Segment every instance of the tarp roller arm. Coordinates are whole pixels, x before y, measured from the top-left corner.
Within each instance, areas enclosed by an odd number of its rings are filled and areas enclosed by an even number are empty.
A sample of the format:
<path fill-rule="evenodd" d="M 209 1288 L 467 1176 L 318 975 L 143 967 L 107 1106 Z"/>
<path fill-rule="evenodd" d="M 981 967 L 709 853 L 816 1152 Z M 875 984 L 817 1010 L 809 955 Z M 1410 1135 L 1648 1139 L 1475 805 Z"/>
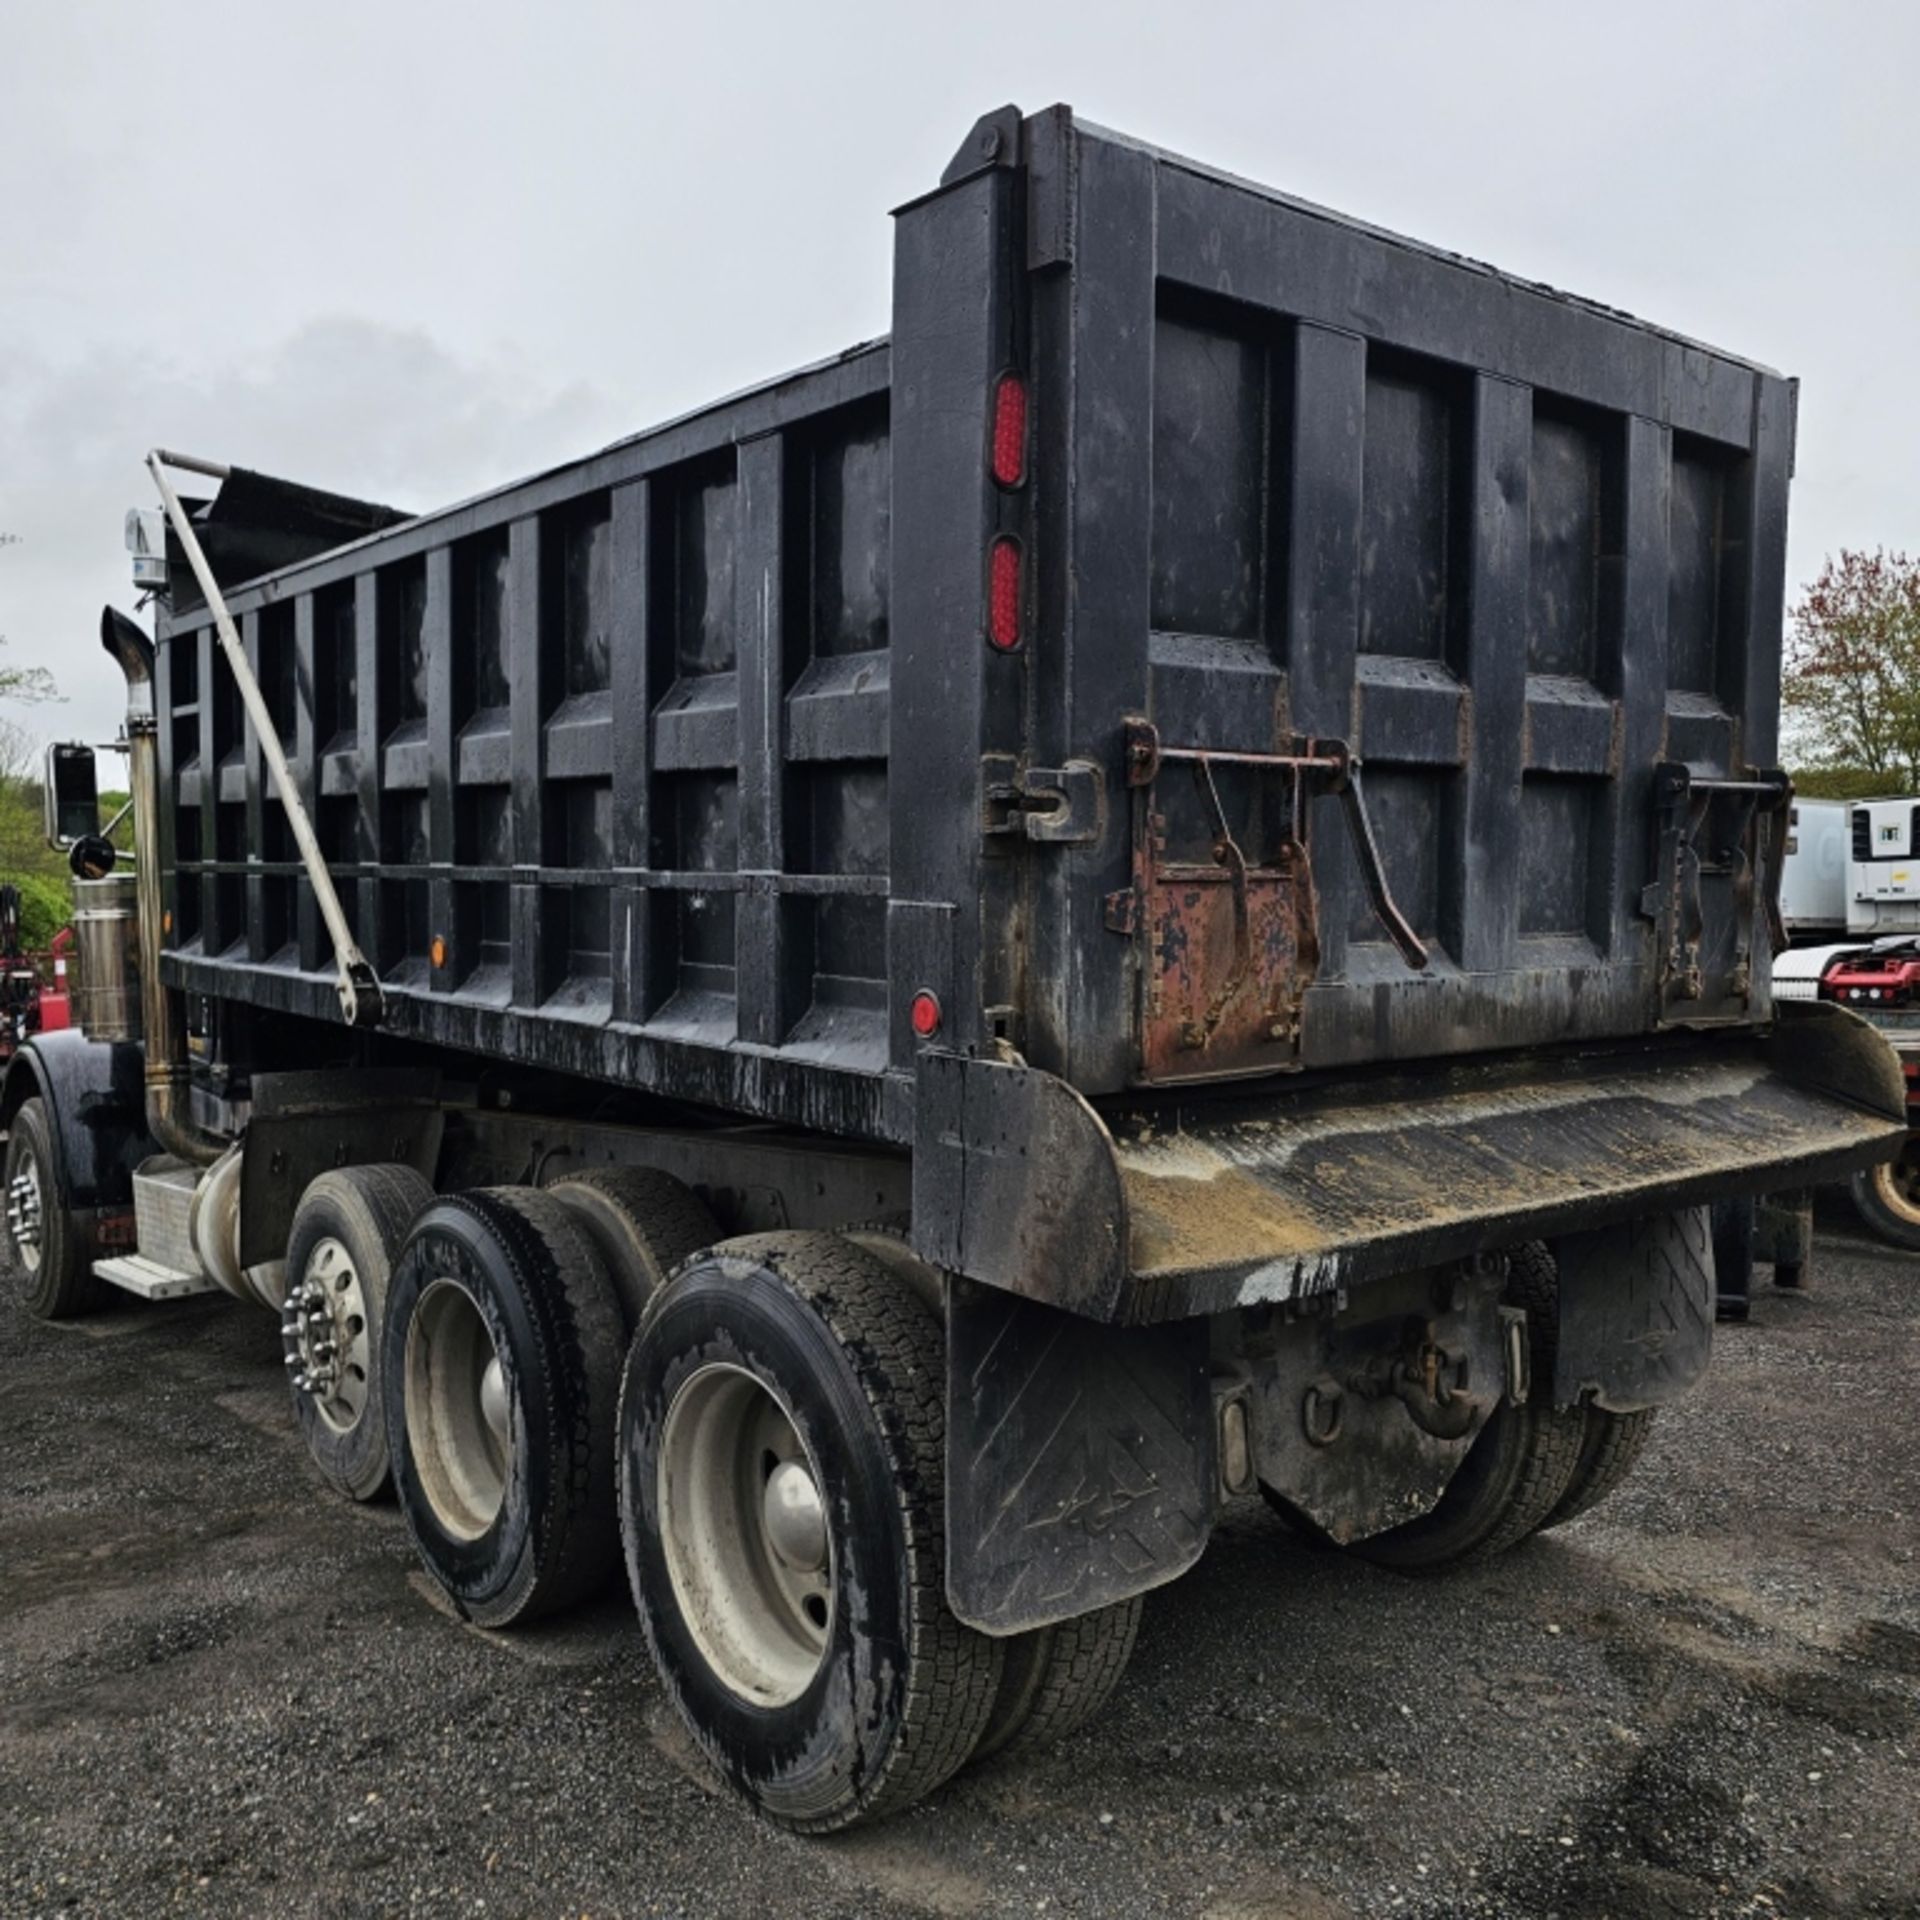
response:
<path fill-rule="evenodd" d="M 272 775 L 274 786 L 291 829 L 334 948 L 339 1001 L 349 1027 L 378 1026 L 385 1010 L 379 979 L 352 934 L 308 814 L 298 795 L 286 754 L 232 617 L 188 515 L 164 470 L 168 467 L 224 480 L 230 471 L 226 466 L 155 448 L 145 458 L 170 523 L 214 617 L 217 635 Z"/>

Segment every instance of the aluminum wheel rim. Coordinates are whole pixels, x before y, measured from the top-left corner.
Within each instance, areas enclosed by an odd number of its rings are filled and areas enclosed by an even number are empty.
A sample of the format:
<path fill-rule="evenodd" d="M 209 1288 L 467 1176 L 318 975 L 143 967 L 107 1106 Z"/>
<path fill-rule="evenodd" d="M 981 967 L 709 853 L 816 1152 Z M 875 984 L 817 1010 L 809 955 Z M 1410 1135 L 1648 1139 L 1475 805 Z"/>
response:
<path fill-rule="evenodd" d="M 426 1497 L 441 1525 L 456 1539 L 475 1540 L 490 1528 L 504 1504 L 512 1457 L 512 1416 L 504 1369 L 476 1298 L 458 1281 L 440 1279 L 423 1289 L 407 1332 L 404 1403 L 408 1445 Z"/>
<path fill-rule="evenodd" d="M 297 1286 L 290 1288 L 282 1314 L 290 1367 L 298 1363 L 294 1384 L 313 1398 L 319 1416 L 335 1433 L 349 1433 L 363 1417 L 372 1387 L 372 1336 L 365 1293 L 354 1259 L 342 1241 L 328 1235 L 315 1244 Z"/>
<path fill-rule="evenodd" d="M 758 1377 L 728 1363 L 699 1368 L 676 1392 L 664 1424 L 658 1470 L 660 1527 L 668 1572 L 680 1616 L 711 1671 L 734 1695 L 763 1708 L 786 1705 L 804 1693 L 822 1665 L 834 1620 L 834 1554 L 817 1465 L 784 1405 Z"/>
<path fill-rule="evenodd" d="M 1910 1224 L 1920 1226 L 1920 1154 L 1910 1142 L 1898 1157 L 1875 1168 L 1872 1175 L 1874 1187 L 1883 1204 L 1895 1215 Z"/>
<path fill-rule="evenodd" d="M 37 1158 L 30 1150 L 23 1155 L 23 1165 L 7 1185 L 6 1214 L 8 1233 L 21 1266 L 30 1275 L 38 1272 L 42 1256 L 41 1241 L 43 1206 Z"/>

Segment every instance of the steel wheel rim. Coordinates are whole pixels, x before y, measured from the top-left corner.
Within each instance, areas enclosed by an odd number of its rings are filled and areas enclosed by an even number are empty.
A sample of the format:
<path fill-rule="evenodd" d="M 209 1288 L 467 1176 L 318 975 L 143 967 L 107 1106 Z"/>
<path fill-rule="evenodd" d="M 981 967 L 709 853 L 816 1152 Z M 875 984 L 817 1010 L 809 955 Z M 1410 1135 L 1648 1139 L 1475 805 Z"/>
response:
<path fill-rule="evenodd" d="M 786 1407 L 761 1379 L 739 1367 L 718 1362 L 698 1369 L 678 1388 L 664 1422 L 658 1469 L 660 1532 L 677 1609 L 707 1666 L 729 1691 L 756 1707 L 782 1707 L 803 1695 L 823 1663 L 835 1615 L 835 1559 L 817 1465 Z"/>
<path fill-rule="evenodd" d="M 15 1253 L 24 1271 L 30 1275 L 39 1272 L 42 1256 L 43 1203 L 37 1156 L 30 1150 L 23 1155 L 23 1164 L 9 1182 L 6 1203 L 7 1230 Z"/>
<path fill-rule="evenodd" d="M 362 1419 L 372 1390 L 372 1331 L 364 1287 L 352 1255 L 341 1240 L 328 1235 L 316 1243 L 296 1284 L 289 1288 L 282 1312 L 283 1338 L 296 1389 L 310 1395 L 321 1418 L 335 1433 L 348 1434 Z"/>
<path fill-rule="evenodd" d="M 1875 1167 L 1872 1174 L 1874 1190 L 1884 1206 L 1897 1217 L 1910 1224 L 1920 1227 L 1920 1153 L 1910 1142 L 1896 1158 Z"/>
<path fill-rule="evenodd" d="M 476 1540 L 494 1523 L 504 1503 L 512 1459 L 512 1398 L 491 1331 L 475 1297 L 457 1281 L 440 1278 L 422 1290 L 408 1329 L 405 1359 L 404 1403 L 407 1438 L 423 1491 L 439 1522 L 455 1539 Z"/>

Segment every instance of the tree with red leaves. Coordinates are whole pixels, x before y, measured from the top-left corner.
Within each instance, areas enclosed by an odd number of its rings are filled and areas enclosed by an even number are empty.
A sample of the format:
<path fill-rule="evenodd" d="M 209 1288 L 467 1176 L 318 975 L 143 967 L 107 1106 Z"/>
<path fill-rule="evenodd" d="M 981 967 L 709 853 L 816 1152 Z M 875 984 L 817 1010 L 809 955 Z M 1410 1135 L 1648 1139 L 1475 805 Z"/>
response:
<path fill-rule="evenodd" d="M 1783 706 L 1805 744 L 1809 769 L 1830 774 L 1852 773 L 1864 787 L 1884 793 L 1920 791 L 1920 563 L 1901 552 L 1843 550 L 1828 560 L 1792 610 L 1782 686 Z"/>

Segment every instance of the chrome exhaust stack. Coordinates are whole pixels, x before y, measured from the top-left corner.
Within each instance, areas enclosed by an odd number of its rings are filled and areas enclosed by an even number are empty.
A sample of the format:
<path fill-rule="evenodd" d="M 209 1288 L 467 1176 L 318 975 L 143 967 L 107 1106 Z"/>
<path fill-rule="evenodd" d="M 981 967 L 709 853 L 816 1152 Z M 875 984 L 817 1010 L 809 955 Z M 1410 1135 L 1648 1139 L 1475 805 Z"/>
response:
<path fill-rule="evenodd" d="M 127 732 L 138 913 L 138 968 L 145 1047 L 145 1104 L 148 1129 L 163 1151 L 186 1163 L 208 1167 L 226 1151 L 229 1143 L 197 1125 L 191 1117 L 184 1028 L 176 993 L 161 980 L 163 904 L 159 842 L 157 732 L 153 685 L 154 649 L 145 631 L 111 606 L 102 611 L 101 644 L 122 669 L 128 688 Z"/>

